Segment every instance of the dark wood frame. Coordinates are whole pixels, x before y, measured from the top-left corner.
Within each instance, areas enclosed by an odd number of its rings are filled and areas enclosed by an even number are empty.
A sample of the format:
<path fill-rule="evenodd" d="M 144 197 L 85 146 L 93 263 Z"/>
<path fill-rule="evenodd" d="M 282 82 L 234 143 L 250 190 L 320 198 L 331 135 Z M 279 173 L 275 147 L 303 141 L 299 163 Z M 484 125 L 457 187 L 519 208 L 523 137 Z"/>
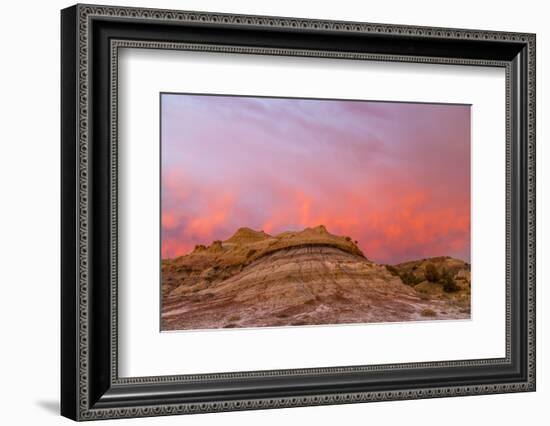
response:
<path fill-rule="evenodd" d="M 535 391 L 535 35 L 528 34 L 252 16 L 81 5 L 63 9 L 61 16 L 62 179 L 61 388 L 61 414 L 76 420 L 267 408 L 526 391 Z M 262 371 L 185 376 L 119 378 L 117 363 L 117 203 L 116 99 L 117 77 L 117 52 L 120 47 L 209 50 L 272 55 L 293 55 L 365 60 L 462 64 L 505 67 L 507 77 L 507 166 L 506 253 L 507 309 L 506 358 L 371 366 L 329 366 L 319 369 Z"/>

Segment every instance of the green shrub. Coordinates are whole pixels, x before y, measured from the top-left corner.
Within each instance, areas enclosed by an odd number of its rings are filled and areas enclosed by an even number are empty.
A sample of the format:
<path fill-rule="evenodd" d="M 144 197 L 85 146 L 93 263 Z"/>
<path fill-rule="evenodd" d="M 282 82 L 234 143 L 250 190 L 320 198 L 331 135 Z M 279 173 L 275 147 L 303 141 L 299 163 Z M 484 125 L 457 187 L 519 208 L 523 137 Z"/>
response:
<path fill-rule="evenodd" d="M 451 279 L 450 281 L 446 281 L 443 285 L 443 290 L 446 292 L 455 292 L 459 290 L 459 288 L 453 280 Z"/>
<path fill-rule="evenodd" d="M 400 274 L 401 281 L 402 280 L 406 285 L 413 286 L 414 286 L 418 284 L 422 281 L 422 279 L 418 277 L 413 273 L 409 271 L 406 271 Z"/>
<path fill-rule="evenodd" d="M 440 281 L 443 286 L 443 290 L 446 292 L 455 292 L 459 290 L 459 288 L 456 283 L 452 276 L 448 271 L 444 269 L 442 272 L 441 276 Z"/>
<path fill-rule="evenodd" d="M 427 281 L 434 283 L 440 281 L 440 275 L 437 269 L 434 264 L 430 263 L 426 265 L 425 273 L 425 277 Z"/>

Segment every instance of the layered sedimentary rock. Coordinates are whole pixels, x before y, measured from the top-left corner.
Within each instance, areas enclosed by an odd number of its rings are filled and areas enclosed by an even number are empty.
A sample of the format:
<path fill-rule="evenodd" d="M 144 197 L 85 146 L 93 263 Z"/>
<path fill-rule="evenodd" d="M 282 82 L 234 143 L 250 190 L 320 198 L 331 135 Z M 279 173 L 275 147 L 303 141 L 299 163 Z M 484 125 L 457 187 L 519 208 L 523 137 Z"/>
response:
<path fill-rule="evenodd" d="M 208 247 L 198 245 L 190 255 L 163 261 L 162 269 L 163 289 L 162 312 L 162 330 L 274 326 L 383 322 L 435 319 L 454 319 L 469 318 L 469 307 L 443 294 L 430 294 L 416 290 L 413 286 L 405 284 L 399 274 L 383 265 L 376 264 L 367 259 L 351 238 L 332 235 L 322 226 L 298 232 L 288 232 L 274 236 L 244 228 L 226 241 L 217 241 Z"/>

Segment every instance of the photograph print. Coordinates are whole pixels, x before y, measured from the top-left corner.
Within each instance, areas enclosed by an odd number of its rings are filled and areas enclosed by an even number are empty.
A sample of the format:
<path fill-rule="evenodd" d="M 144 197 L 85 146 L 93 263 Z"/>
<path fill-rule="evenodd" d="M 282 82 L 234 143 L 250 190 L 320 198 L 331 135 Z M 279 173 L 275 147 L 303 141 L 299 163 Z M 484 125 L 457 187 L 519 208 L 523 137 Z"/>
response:
<path fill-rule="evenodd" d="M 161 331 L 355 324 L 470 319 L 471 293 L 470 237 L 470 104 L 451 104 L 170 93 L 160 93 L 161 148 Z"/>

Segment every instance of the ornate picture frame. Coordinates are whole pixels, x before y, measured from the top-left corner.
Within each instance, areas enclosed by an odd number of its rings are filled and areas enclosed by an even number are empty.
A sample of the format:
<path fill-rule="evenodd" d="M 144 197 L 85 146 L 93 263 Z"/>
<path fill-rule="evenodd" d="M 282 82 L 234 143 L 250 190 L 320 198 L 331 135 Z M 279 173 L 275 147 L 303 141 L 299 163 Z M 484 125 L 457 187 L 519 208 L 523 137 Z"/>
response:
<path fill-rule="evenodd" d="M 61 335 L 61 414 L 74 420 L 86 420 L 289 407 L 531 391 L 535 390 L 535 34 L 378 24 L 87 5 L 77 5 L 61 11 L 62 91 L 61 152 L 62 230 Z M 345 366 L 334 365 L 316 368 L 141 377 L 119 377 L 118 334 L 118 216 L 117 127 L 118 53 L 121 48 L 206 51 L 231 53 L 417 63 L 499 67 L 506 72 L 506 206 L 506 306 L 506 350 L 503 358 Z"/>

